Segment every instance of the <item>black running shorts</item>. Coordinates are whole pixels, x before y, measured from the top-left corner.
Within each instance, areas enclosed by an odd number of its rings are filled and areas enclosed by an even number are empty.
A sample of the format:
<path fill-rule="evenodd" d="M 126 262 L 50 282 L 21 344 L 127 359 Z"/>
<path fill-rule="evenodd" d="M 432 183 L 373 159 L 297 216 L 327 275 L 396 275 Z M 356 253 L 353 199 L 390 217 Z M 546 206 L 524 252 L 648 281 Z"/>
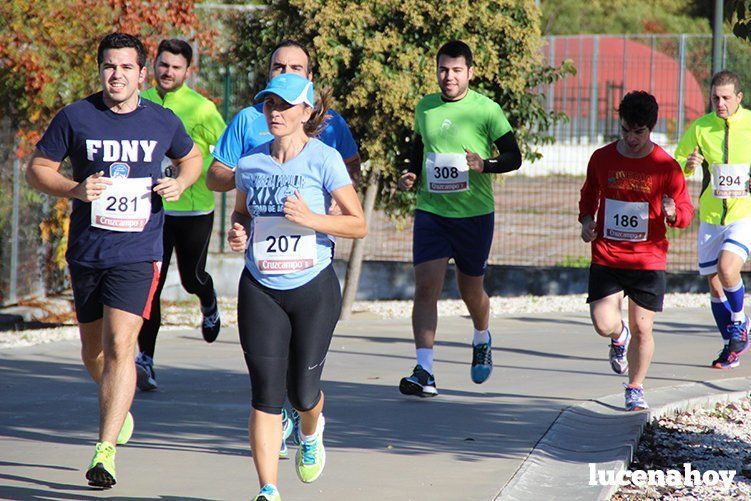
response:
<path fill-rule="evenodd" d="M 151 302 L 158 284 L 160 263 L 154 262 L 140 262 L 116 265 L 108 268 L 95 268 L 69 262 L 69 269 L 70 273 L 77 319 L 79 323 L 87 323 L 95 321 L 103 317 L 103 305 L 119 309 L 148 319 L 151 308 Z"/>
<path fill-rule="evenodd" d="M 656 312 L 662 311 L 666 286 L 666 276 L 664 270 L 642 270 L 620 269 L 600 265 L 592 263 L 590 267 L 587 303 L 591 303 L 618 292 L 623 291 L 624 295 L 628 297 L 638 305 L 648 310 Z"/>
<path fill-rule="evenodd" d="M 492 243 L 494 227 L 494 213 L 471 217 L 461 218 L 447 218 L 426 211 L 416 210 L 414 219 L 413 240 L 413 266 L 429 261 L 444 258 L 453 258 L 459 271 L 465 275 L 477 277 L 484 275 Z"/>

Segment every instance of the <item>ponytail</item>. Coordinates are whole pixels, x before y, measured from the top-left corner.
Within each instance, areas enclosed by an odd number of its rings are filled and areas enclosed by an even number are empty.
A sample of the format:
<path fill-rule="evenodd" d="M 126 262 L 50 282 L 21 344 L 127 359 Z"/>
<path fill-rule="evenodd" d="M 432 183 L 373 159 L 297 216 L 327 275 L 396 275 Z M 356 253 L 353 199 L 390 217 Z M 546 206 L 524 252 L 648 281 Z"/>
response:
<path fill-rule="evenodd" d="M 321 91 L 318 101 L 316 103 L 310 118 L 303 126 L 303 128 L 307 136 L 312 137 L 318 137 L 325 129 L 329 118 L 328 111 L 329 111 L 332 99 L 332 92 L 330 88 L 327 88 Z"/>

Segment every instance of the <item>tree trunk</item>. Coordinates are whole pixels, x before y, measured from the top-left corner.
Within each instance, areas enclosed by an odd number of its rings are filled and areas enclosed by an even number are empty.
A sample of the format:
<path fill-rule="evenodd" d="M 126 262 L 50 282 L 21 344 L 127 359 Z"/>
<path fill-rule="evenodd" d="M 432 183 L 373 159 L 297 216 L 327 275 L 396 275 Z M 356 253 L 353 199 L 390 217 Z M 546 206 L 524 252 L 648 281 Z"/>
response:
<path fill-rule="evenodd" d="M 341 315 L 340 320 L 348 320 L 351 316 L 352 309 L 359 283 L 364 253 L 366 237 L 362 239 L 355 239 L 353 243 L 345 277 Z M 379 183 L 379 173 L 372 169 L 369 175 L 363 204 L 363 208 L 365 219 L 369 227 L 371 221 L 376 199 Z"/>

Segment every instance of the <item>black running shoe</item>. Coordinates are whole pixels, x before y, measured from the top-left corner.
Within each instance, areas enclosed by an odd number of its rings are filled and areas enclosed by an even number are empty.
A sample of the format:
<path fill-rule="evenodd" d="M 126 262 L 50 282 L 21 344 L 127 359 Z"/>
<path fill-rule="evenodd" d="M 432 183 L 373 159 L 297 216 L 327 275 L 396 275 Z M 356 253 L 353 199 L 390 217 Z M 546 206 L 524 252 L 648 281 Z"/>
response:
<path fill-rule="evenodd" d="M 157 385 L 155 373 L 153 366 L 153 359 L 141 351 L 135 359 L 135 363 L 137 379 L 137 387 L 142 391 L 151 391 L 156 389 Z"/>
<path fill-rule="evenodd" d="M 407 395 L 414 395 L 422 397 L 433 397 L 438 395 L 434 376 L 426 371 L 419 363 L 414 369 L 412 375 L 401 379 L 399 387 L 401 393 Z"/>
<path fill-rule="evenodd" d="M 220 331 L 221 324 L 219 311 L 218 308 L 218 304 L 215 294 L 214 299 L 213 307 L 204 311 L 203 306 L 201 309 L 203 314 L 203 318 L 201 328 L 203 337 L 207 343 L 211 343 L 215 341 Z"/>

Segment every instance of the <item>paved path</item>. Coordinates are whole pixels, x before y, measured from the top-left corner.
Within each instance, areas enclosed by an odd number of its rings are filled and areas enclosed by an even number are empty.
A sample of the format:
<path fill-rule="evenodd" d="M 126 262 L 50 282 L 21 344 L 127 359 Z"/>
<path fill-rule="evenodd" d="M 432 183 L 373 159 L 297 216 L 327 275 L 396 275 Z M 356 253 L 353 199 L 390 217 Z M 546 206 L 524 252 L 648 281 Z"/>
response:
<path fill-rule="evenodd" d="M 339 324 L 325 370 L 327 466 L 323 477 L 309 486 L 297 481 L 292 459 L 280 464 L 280 488 L 285 500 L 486 500 L 495 499 L 564 408 L 606 395 L 621 393 L 624 378 L 611 373 L 606 360 L 608 343 L 595 335 L 585 314 L 493 318 L 495 370 L 489 382 L 478 387 L 469 381 L 469 319 L 440 318 L 435 368 L 440 397 L 425 400 L 400 396 L 396 384 L 414 365 L 409 320 L 378 320 L 364 315 Z M 249 385 L 235 329 L 225 329 L 213 345 L 205 345 L 197 330 L 163 331 L 156 349 L 158 392 L 137 394 L 133 409 L 137 428 L 129 445 L 118 448 L 118 485 L 105 492 L 89 490 L 83 477 L 97 433 L 97 391 L 80 363 L 78 342 L 63 342 L 0 351 L 0 498 L 59 500 L 77 499 L 248 500 L 258 489 L 247 440 Z M 706 368 L 721 344 L 708 310 L 671 310 L 659 316 L 656 328 L 657 349 L 647 389 L 751 375 L 751 362 L 728 373 Z"/>

